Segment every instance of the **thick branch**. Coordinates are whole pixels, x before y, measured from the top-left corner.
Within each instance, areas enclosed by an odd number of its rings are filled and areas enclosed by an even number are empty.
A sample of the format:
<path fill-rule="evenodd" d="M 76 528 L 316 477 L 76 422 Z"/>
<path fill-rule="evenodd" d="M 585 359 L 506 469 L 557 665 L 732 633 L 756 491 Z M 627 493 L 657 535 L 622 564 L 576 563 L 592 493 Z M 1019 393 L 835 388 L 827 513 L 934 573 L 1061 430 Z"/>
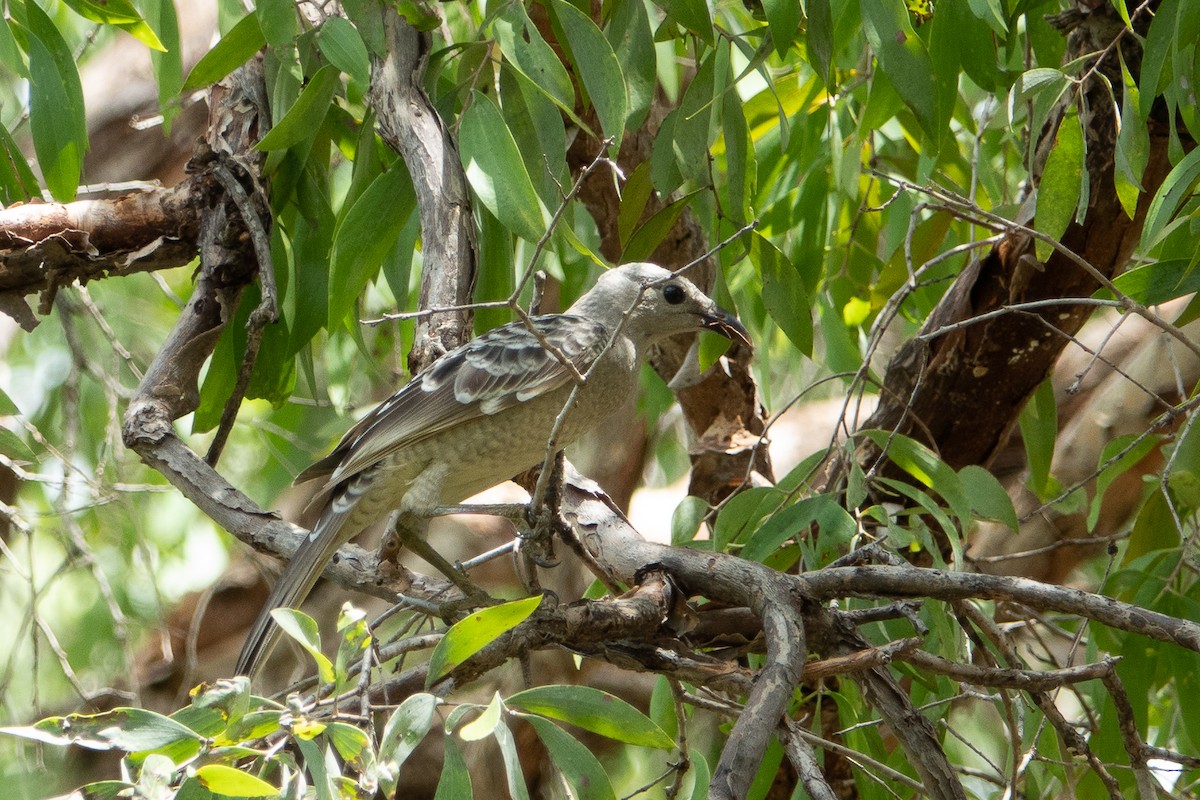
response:
<path fill-rule="evenodd" d="M 195 177 L 171 189 L 157 188 L 111 198 L 82 200 L 70 203 L 28 203 L 0 210 L 0 308 L 30 330 L 37 322 L 22 298 L 37 291 L 45 293 L 38 312 L 47 314 L 57 286 L 180 266 L 192 261 L 197 251 L 203 188 L 201 179 Z"/>
<path fill-rule="evenodd" d="M 394 11 L 384 11 L 381 23 L 387 31 L 388 55 L 384 61 L 374 63 L 370 100 L 379 117 L 379 129 L 384 140 L 401 154 L 412 178 L 421 222 L 424 267 L 419 305 L 421 309 L 465 306 L 471 302 L 476 270 L 476 242 L 467 183 L 456 148 L 422 86 L 430 46 L 428 34 L 419 32 Z M 408 366 L 415 372 L 448 351 L 466 342 L 472 335 L 471 313 L 466 310 L 420 317 Z"/>
<path fill-rule="evenodd" d="M 883 384 L 889 389 L 864 428 L 896 429 L 925 440 L 955 469 L 971 464 L 987 465 L 1004 443 L 1023 403 L 1048 373 L 1070 338 L 1091 314 L 1092 306 L 1076 305 L 1000 315 L 979 324 L 955 329 L 931 341 L 918 337 L 908 342 L 890 362 Z M 1083 222 L 1072 222 L 1060 239 L 1062 245 L 1108 278 L 1118 273 L 1126 264 L 1140 236 L 1148 205 L 1170 168 L 1165 129 L 1151 121 L 1149 162 L 1141 181 L 1143 189 L 1133 219 L 1126 214 L 1113 190 L 1116 109 L 1112 94 L 1123 86 L 1116 48 L 1111 48 L 1077 94 L 1071 93 L 1041 131 L 1033 173 L 1037 178 L 1060 124 L 1079 124 L 1064 114 L 1080 106 L 1086 144 L 1090 204 Z M 1035 256 L 1031 238 L 1012 231 L 983 258 L 968 265 L 928 319 L 923 331 L 929 332 L 1009 306 L 1052 298 L 1090 296 L 1098 287 L 1096 279 L 1056 249 L 1043 265 Z M 1070 37 L 1067 60 L 1103 50 L 1121 28 L 1111 7 L 1103 4 L 1090 11 Z M 1123 54 L 1128 64 L 1140 64 L 1140 52 L 1135 48 Z M 1143 34 L 1151 15 L 1141 12 L 1134 22 Z M 860 457 L 873 462 L 878 449 L 869 444 Z M 1135 37 L 1125 36 L 1120 44 L 1134 48 Z"/>

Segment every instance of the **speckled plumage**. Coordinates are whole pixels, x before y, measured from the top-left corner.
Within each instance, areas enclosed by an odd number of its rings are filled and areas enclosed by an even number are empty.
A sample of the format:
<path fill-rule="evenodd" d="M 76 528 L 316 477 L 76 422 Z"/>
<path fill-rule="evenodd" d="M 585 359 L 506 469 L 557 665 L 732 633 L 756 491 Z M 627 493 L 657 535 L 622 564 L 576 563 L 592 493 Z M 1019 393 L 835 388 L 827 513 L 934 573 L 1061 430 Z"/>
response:
<path fill-rule="evenodd" d="M 427 516 L 436 506 L 459 502 L 542 461 L 552 429 L 576 383 L 576 372 L 586 377 L 559 431 L 558 447 L 567 446 L 623 405 L 637 384 L 640 365 L 654 340 L 707 327 L 749 344 L 743 328 L 687 280 L 655 265 L 638 263 L 610 270 L 564 314 L 532 317 L 537 337 L 522 321 L 499 327 L 445 355 L 354 425 L 330 454 L 304 471 L 296 480 L 325 479 L 320 497 L 327 497 L 320 517 L 281 575 L 245 642 L 237 667 L 238 674 L 255 675 L 280 633 L 268 614 L 277 607 L 295 607 L 303 600 L 338 547 L 397 508 L 413 517 Z"/>

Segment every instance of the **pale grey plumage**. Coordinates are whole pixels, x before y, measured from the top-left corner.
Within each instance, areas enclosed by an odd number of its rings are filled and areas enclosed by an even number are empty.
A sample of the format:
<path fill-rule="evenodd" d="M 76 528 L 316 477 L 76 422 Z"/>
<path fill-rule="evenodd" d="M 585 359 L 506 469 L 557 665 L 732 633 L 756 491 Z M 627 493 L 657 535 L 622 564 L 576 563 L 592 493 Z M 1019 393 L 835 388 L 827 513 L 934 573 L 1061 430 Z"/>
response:
<path fill-rule="evenodd" d="M 440 505 L 458 502 L 541 462 L 553 427 L 576 383 L 576 373 L 587 376 L 559 432 L 558 447 L 565 447 L 621 406 L 637 384 L 640 366 L 652 344 L 663 337 L 708 328 L 749 345 L 742 325 L 687 280 L 653 264 L 636 263 L 609 270 L 565 314 L 536 316 L 531 321 L 550 350 L 521 321 L 494 329 L 439 359 L 351 428 L 331 453 L 304 471 L 296 481 L 324 478 L 325 507 L 305 542 L 294 553 L 248 635 L 237 664 L 238 674 L 255 675 L 280 634 L 269 614 L 273 608 L 298 606 L 338 547 L 395 509 L 422 517 Z"/>

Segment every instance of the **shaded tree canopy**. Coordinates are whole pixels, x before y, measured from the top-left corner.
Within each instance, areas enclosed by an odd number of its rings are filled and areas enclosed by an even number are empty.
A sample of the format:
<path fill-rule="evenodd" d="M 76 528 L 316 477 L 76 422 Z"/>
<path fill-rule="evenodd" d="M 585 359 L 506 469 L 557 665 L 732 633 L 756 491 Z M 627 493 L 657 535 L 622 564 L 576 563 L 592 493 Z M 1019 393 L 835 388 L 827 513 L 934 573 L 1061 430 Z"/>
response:
<path fill-rule="evenodd" d="M 4 312 L 0 442 L 0 602 L 5 613 L 0 774 L 18 797 L 45 798 L 84 785 L 84 797 L 334 796 L 553 797 L 1111 797 L 1193 796 L 1200 775 L 1200 713 L 1187 702 L 1200 671 L 1196 537 L 1200 460 L 1195 391 L 1199 379 L 1196 110 L 1198 17 L 1188 1 L 754 2 L 510 0 L 483 4 L 230 2 L 14 0 L 0 30 L 0 309 Z M 296 646 L 280 648 L 261 682 L 229 674 L 272 575 L 312 525 L 311 492 L 287 486 L 371 405 L 476 332 L 570 305 L 607 266 L 642 259 L 685 272 L 749 328 L 755 351 L 706 334 L 658 346 L 633 403 L 587 442 L 479 501 L 506 506 L 434 520 L 429 542 L 493 599 L 471 604 L 443 574 L 363 540 L 341 548 L 310 604 L 278 615 Z"/>

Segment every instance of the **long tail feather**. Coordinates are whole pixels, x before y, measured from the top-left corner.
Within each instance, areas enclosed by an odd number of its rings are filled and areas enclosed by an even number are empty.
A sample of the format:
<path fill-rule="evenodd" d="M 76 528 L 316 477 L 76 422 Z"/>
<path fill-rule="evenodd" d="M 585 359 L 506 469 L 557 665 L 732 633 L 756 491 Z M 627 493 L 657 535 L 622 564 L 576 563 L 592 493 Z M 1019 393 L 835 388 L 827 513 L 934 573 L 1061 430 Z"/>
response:
<path fill-rule="evenodd" d="M 236 674 L 256 678 L 283 633 L 270 615 L 275 608 L 296 608 L 307 596 L 337 549 L 356 532 L 341 531 L 354 504 L 349 492 L 343 492 L 333 498 L 328 504 L 307 538 L 295 552 L 271 591 L 265 604 L 247 635 L 236 665 Z"/>

